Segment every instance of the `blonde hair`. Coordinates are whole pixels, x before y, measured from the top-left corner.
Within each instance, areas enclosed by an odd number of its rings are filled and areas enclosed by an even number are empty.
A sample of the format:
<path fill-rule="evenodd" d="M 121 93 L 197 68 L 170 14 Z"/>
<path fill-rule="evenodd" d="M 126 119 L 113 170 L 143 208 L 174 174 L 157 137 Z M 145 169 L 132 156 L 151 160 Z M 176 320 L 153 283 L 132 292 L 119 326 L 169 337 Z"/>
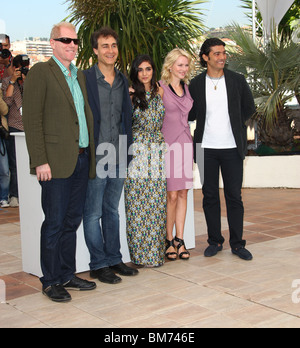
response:
<path fill-rule="evenodd" d="M 75 31 L 76 33 L 76 27 L 72 24 L 68 22 L 61 22 L 59 23 L 54 25 L 51 32 L 50 39 L 56 39 L 60 37 L 61 33 L 61 28 L 68 28 Z"/>
<path fill-rule="evenodd" d="M 187 75 L 184 80 L 185 83 L 188 83 L 191 78 L 192 73 L 193 73 L 195 68 L 193 59 L 191 55 L 187 52 L 185 50 L 178 48 L 176 48 L 170 52 L 169 53 L 165 59 L 163 66 L 162 71 L 161 77 L 163 82 L 167 85 L 171 82 L 171 78 L 172 72 L 171 74 L 171 69 L 177 60 L 182 56 L 187 58 L 189 62 L 189 71 Z"/>

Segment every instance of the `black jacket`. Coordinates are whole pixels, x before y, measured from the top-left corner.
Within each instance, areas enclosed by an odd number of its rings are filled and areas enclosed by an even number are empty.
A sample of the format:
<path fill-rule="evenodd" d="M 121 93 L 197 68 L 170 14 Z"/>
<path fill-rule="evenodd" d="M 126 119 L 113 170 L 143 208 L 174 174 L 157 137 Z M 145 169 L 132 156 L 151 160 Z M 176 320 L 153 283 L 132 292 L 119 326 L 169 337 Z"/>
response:
<path fill-rule="evenodd" d="M 94 119 L 94 129 L 95 147 L 96 151 L 99 144 L 100 126 L 101 115 L 100 106 L 101 102 L 99 96 L 96 74 L 96 66 L 93 66 L 91 69 L 84 71 L 86 78 L 86 85 L 88 94 L 88 98 L 91 109 L 93 113 Z M 132 127 L 132 105 L 129 93 L 128 80 L 121 72 L 121 76 L 124 82 L 124 94 L 122 110 L 122 134 L 127 136 L 127 151 L 133 142 Z M 128 164 L 131 160 L 132 156 L 128 155 Z"/>
<path fill-rule="evenodd" d="M 247 152 L 247 128 L 245 124 L 248 119 L 255 113 L 256 109 L 252 93 L 248 84 L 244 76 L 229 70 L 224 69 L 227 90 L 229 111 L 230 119 L 233 132 L 239 153 L 242 159 L 244 159 Z M 206 80 L 207 70 L 192 80 L 190 86 L 190 91 L 191 95 L 194 100 L 194 105 L 189 115 L 189 121 L 197 121 L 197 125 L 194 136 L 195 154 L 195 160 L 196 158 L 196 145 L 202 143 L 206 119 Z"/>

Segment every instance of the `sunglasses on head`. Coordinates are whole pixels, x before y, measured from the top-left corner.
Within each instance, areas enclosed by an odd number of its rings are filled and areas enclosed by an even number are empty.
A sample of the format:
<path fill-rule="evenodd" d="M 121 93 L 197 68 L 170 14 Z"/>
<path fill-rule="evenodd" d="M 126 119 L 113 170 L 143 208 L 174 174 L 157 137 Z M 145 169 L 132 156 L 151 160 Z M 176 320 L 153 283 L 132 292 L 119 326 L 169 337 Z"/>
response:
<path fill-rule="evenodd" d="M 54 39 L 54 41 L 56 41 L 60 42 L 64 44 L 69 44 L 73 41 L 75 45 L 79 45 L 80 41 L 79 39 L 65 38 L 57 38 L 59 39 Z"/>

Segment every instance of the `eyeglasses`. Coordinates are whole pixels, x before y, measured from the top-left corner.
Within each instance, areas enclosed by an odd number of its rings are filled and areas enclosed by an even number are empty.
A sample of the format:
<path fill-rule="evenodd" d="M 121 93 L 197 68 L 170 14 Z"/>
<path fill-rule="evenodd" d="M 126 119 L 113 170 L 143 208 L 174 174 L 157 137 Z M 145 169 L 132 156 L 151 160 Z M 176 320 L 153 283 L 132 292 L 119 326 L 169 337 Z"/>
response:
<path fill-rule="evenodd" d="M 54 39 L 54 41 L 56 41 L 60 42 L 64 44 L 69 44 L 73 41 L 75 45 L 79 45 L 80 41 L 79 39 L 65 38 L 57 38 L 59 39 Z"/>

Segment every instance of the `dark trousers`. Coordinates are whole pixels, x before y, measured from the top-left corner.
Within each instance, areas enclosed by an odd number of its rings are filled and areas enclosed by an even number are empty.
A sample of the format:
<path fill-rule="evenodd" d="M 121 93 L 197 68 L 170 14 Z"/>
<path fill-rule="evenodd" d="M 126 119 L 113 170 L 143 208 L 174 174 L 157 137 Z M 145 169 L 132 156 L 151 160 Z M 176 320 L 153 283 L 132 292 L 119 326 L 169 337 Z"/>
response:
<path fill-rule="evenodd" d="M 8 140 L 6 142 L 8 157 L 10 172 L 11 177 L 10 178 L 10 189 L 9 196 L 18 198 L 18 185 L 17 170 L 16 151 L 15 142 L 15 138 L 14 136 L 10 136 Z M 10 134 L 11 133 L 20 133 L 21 131 L 15 128 L 9 127 Z"/>
<path fill-rule="evenodd" d="M 63 284 L 73 279 L 76 271 L 76 244 L 77 238 L 76 233 L 82 220 L 89 174 L 89 156 L 87 151 L 78 156 L 77 166 L 72 176 L 66 179 L 53 179 L 48 182 L 41 182 L 42 192 L 42 206 L 45 217 L 41 230 L 41 265 L 43 276 L 41 280 L 44 289 L 52 285 Z"/>
<path fill-rule="evenodd" d="M 227 209 L 227 216 L 229 225 L 230 237 L 230 242 L 231 248 L 245 247 L 246 243 L 243 239 L 243 231 L 244 209 L 241 192 L 243 180 L 243 161 L 239 155 L 237 149 L 205 149 L 204 154 L 204 175 L 203 196 L 204 194 L 203 207 L 208 229 L 208 242 L 210 245 L 223 244 L 225 241 L 221 233 L 221 209 L 220 202 L 219 177 L 221 171 L 224 183 L 224 191 Z"/>

